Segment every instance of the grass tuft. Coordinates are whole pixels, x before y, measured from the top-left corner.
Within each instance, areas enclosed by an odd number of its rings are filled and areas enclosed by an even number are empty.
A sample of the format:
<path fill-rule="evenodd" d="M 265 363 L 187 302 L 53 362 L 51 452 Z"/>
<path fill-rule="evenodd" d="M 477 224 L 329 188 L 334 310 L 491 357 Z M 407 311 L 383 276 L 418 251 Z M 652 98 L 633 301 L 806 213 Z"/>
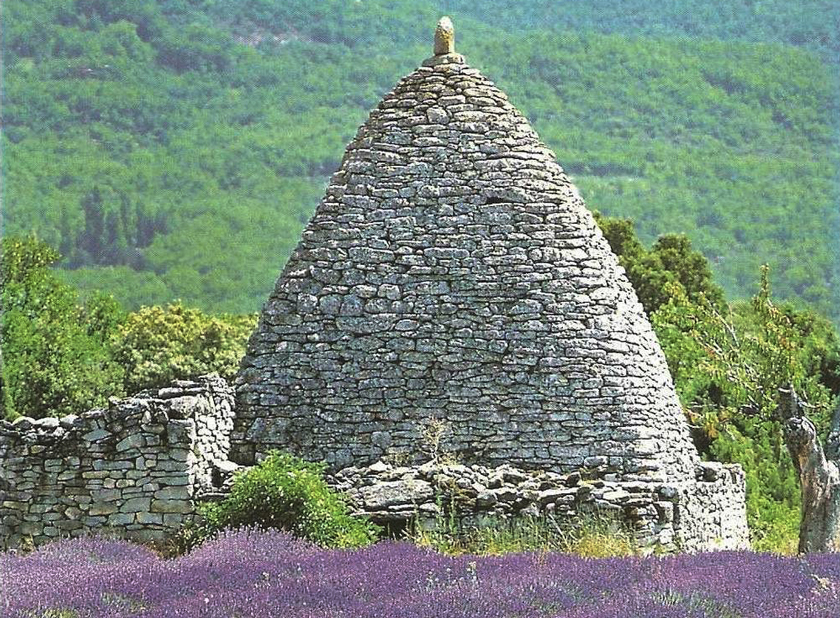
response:
<path fill-rule="evenodd" d="M 500 555 L 525 552 L 560 552 L 586 557 L 634 556 L 640 553 L 638 546 L 630 530 L 613 516 L 603 512 L 594 512 L 580 515 L 573 520 L 546 516 L 523 516 L 510 519 L 496 518 L 487 518 L 474 525 L 461 524 L 453 517 L 440 516 L 430 525 L 423 525 L 416 520 L 406 532 L 407 539 L 416 545 L 428 548 L 447 555 Z"/>

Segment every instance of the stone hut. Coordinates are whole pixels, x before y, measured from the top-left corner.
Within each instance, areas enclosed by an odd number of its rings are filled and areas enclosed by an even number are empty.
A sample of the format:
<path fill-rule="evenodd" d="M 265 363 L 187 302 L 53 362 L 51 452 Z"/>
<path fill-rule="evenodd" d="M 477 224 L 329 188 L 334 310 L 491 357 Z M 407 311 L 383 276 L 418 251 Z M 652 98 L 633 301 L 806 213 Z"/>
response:
<path fill-rule="evenodd" d="M 494 84 L 447 46 L 440 28 L 435 55 L 388 93 L 358 132 L 275 287 L 251 341 L 237 385 L 237 418 L 232 439 L 235 458 L 247 463 L 270 448 L 283 447 L 338 468 L 386 457 L 422 458 L 423 436 L 434 421 L 446 423 L 440 447 L 465 462 L 565 471 L 594 466 L 627 478 L 662 478 L 690 473 L 698 459 L 659 344 L 629 281 L 571 181 L 525 119 Z"/>
<path fill-rule="evenodd" d="M 356 489 L 361 511 L 383 513 L 380 505 L 363 504 L 373 483 L 418 482 L 418 466 L 394 470 L 386 462 L 415 465 L 444 452 L 467 466 L 464 488 L 502 466 L 551 475 L 555 484 L 581 473 L 608 483 L 673 483 L 665 496 L 684 495 L 668 526 L 688 547 L 743 546 L 746 541 L 743 474 L 739 467 L 701 465 L 657 339 L 630 283 L 579 194 L 550 151 L 502 91 L 455 52 L 453 24 L 444 17 L 435 34 L 435 54 L 384 97 L 354 138 L 266 304 L 237 379 L 237 414 L 231 439 L 232 460 L 248 465 L 273 448 L 287 449 L 310 460 L 326 460 L 345 490 Z M 650 506 L 664 494 L 655 490 L 632 507 Z"/>

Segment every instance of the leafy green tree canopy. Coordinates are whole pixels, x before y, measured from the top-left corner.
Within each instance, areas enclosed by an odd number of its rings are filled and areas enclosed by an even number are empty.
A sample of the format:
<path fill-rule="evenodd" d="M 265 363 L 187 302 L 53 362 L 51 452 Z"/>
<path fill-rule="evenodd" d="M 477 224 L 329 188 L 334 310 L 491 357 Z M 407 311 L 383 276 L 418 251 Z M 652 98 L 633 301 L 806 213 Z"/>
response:
<path fill-rule="evenodd" d="M 693 248 L 690 240 L 684 235 L 668 234 L 660 236 L 650 249 L 645 248 L 636 235 L 634 223 L 630 219 L 605 217 L 596 212 L 596 221 L 627 274 L 644 308 L 649 315 L 671 300 L 675 295 L 684 294 L 690 302 L 700 302 L 703 298 L 719 309 L 725 305 L 723 289 L 714 282 L 708 261 L 703 254 Z"/>
<path fill-rule="evenodd" d="M 8 237 L 3 239 L 0 257 L 0 283 L 2 287 L 2 314 L 0 320 L 2 415 L 10 419 L 21 415 L 37 418 L 82 412 L 106 404 L 108 398 L 166 385 L 173 380 L 214 372 L 232 380 L 257 316 L 209 315 L 177 303 L 166 307 L 145 307 L 128 315 L 113 298 L 95 293 L 82 303 L 76 290 L 56 277 L 50 267 L 60 259 L 59 253 L 35 237 L 24 238 Z"/>
<path fill-rule="evenodd" d="M 0 284 L 2 288 L 2 314 L 0 318 L 0 342 L 2 346 L 2 413 L 8 418 L 24 415 L 36 418 L 80 412 L 104 404 L 109 396 L 122 394 L 123 368 L 112 362 L 107 340 L 114 328 L 125 317 L 119 305 L 109 297 L 96 296 L 83 305 L 79 304 L 76 291 L 56 278 L 48 267 L 60 258 L 58 253 L 35 237 L 22 238 L 8 237 L 3 239 L 0 255 Z"/>
<path fill-rule="evenodd" d="M 760 289 L 750 302 L 721 308 L 704 299 L 694 303 L 681 289 L 673 287 L 671 298 L 652 315 L 652 322 L 666 356 L 676 387 L 694 430 L 695 442 L 706 457 L 742 464 L 747 476 L 747 509 L 755 547 L 759 549 L 795 551 L 798 539 L 800 492 L 796 473 L 784 444 L 781 420 L 775 416 L 780 388 L 792 385 L 811 405 L 809 415 L 821 432 L 826 433 L 837 393 L 837 357 L 840 346 L 836 332 L 827 320 L 808 310 L 777 306 L 771 298 L 768 268 L 762 270 Z"/>
<path fill-rule="evenodd" d="M 214 372 L 229 380 L 235 375 L 240 360 L 244 353 L 246 340 L 256 325 L 256 315 L 234 316 L 229 315 L 211 316 L 177 303 L 165 307 L 144 307 L 128 316 L 113 338 L 114 359 L 125 371 L 125 386 L 128 393 L 147 388 L 162 387 L 174 380 Z"/>

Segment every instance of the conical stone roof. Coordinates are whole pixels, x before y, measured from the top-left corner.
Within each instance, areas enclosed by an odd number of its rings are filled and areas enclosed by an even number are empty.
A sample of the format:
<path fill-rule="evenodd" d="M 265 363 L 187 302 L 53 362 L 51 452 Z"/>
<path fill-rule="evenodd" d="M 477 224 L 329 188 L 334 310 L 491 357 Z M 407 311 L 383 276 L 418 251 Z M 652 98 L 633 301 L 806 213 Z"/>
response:
<path fill-rule="evenodd" d="M 237 379 L 237 418 L 232 441 L 234 457 L 246 463 L 272 448 L 283 448 L 338 468 L 388 457 L 417 461 L 434 449 L 434 433 L 440 433 L 439 451 L 454 454 L 463 461 L 562 471 L 590 467 L 625 478 L 689 478 L 698 460 L 659 345 L 633 289 L 574 186 L 526 120 L 493 83 L 443 43 L 441 52 L 398 83 L 360 128 L 265 307 Z"/>

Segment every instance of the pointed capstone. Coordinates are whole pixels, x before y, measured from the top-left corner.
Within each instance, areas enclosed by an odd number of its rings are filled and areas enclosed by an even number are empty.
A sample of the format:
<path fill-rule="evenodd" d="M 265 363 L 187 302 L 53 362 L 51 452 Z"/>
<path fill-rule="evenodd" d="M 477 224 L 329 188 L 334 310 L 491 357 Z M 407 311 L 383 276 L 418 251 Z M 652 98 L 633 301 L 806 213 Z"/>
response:
<path fill-rule="evenodd" d="M 462 64 L 466 62 L 463 56 L 455 52 L 454 47 L 454 27 L 449 16 L 444 16 L 438 23 L 435 31 L 434 42 L 434 55 L 423 62 L 423 66 L 432 67 L 444 64 Z"/>
<path fill-rule="evenodd" d="M 434 55 L 443 55 L 455 53 L 454 41 L 455 41 L 454 27 L 452 21 L 447 15 L 439 20 L 435 31 L 434 44 Z"/>
<path fill-rule="evenodd" d="M 692 479 L 698 459 L 659 344 L 636 295 L 575 187 L 522 115 L 490 80 L 461 61 L 422 67 L 400 81 L 371 114 L 348 147 L 342 163 L 277 282 L 250 343 L 237 381 L 238 414 L 232 438 L 234 457 L 246 464 L 274 447 L 290 450 L 311 460 L 326 460 L 332 468 L 371 463 L 384 457 L 413 461 L 427 459 L 437 430 L 440 450 L 468 462 L 565 472 L 586 467 L 622 478 Z"/>

